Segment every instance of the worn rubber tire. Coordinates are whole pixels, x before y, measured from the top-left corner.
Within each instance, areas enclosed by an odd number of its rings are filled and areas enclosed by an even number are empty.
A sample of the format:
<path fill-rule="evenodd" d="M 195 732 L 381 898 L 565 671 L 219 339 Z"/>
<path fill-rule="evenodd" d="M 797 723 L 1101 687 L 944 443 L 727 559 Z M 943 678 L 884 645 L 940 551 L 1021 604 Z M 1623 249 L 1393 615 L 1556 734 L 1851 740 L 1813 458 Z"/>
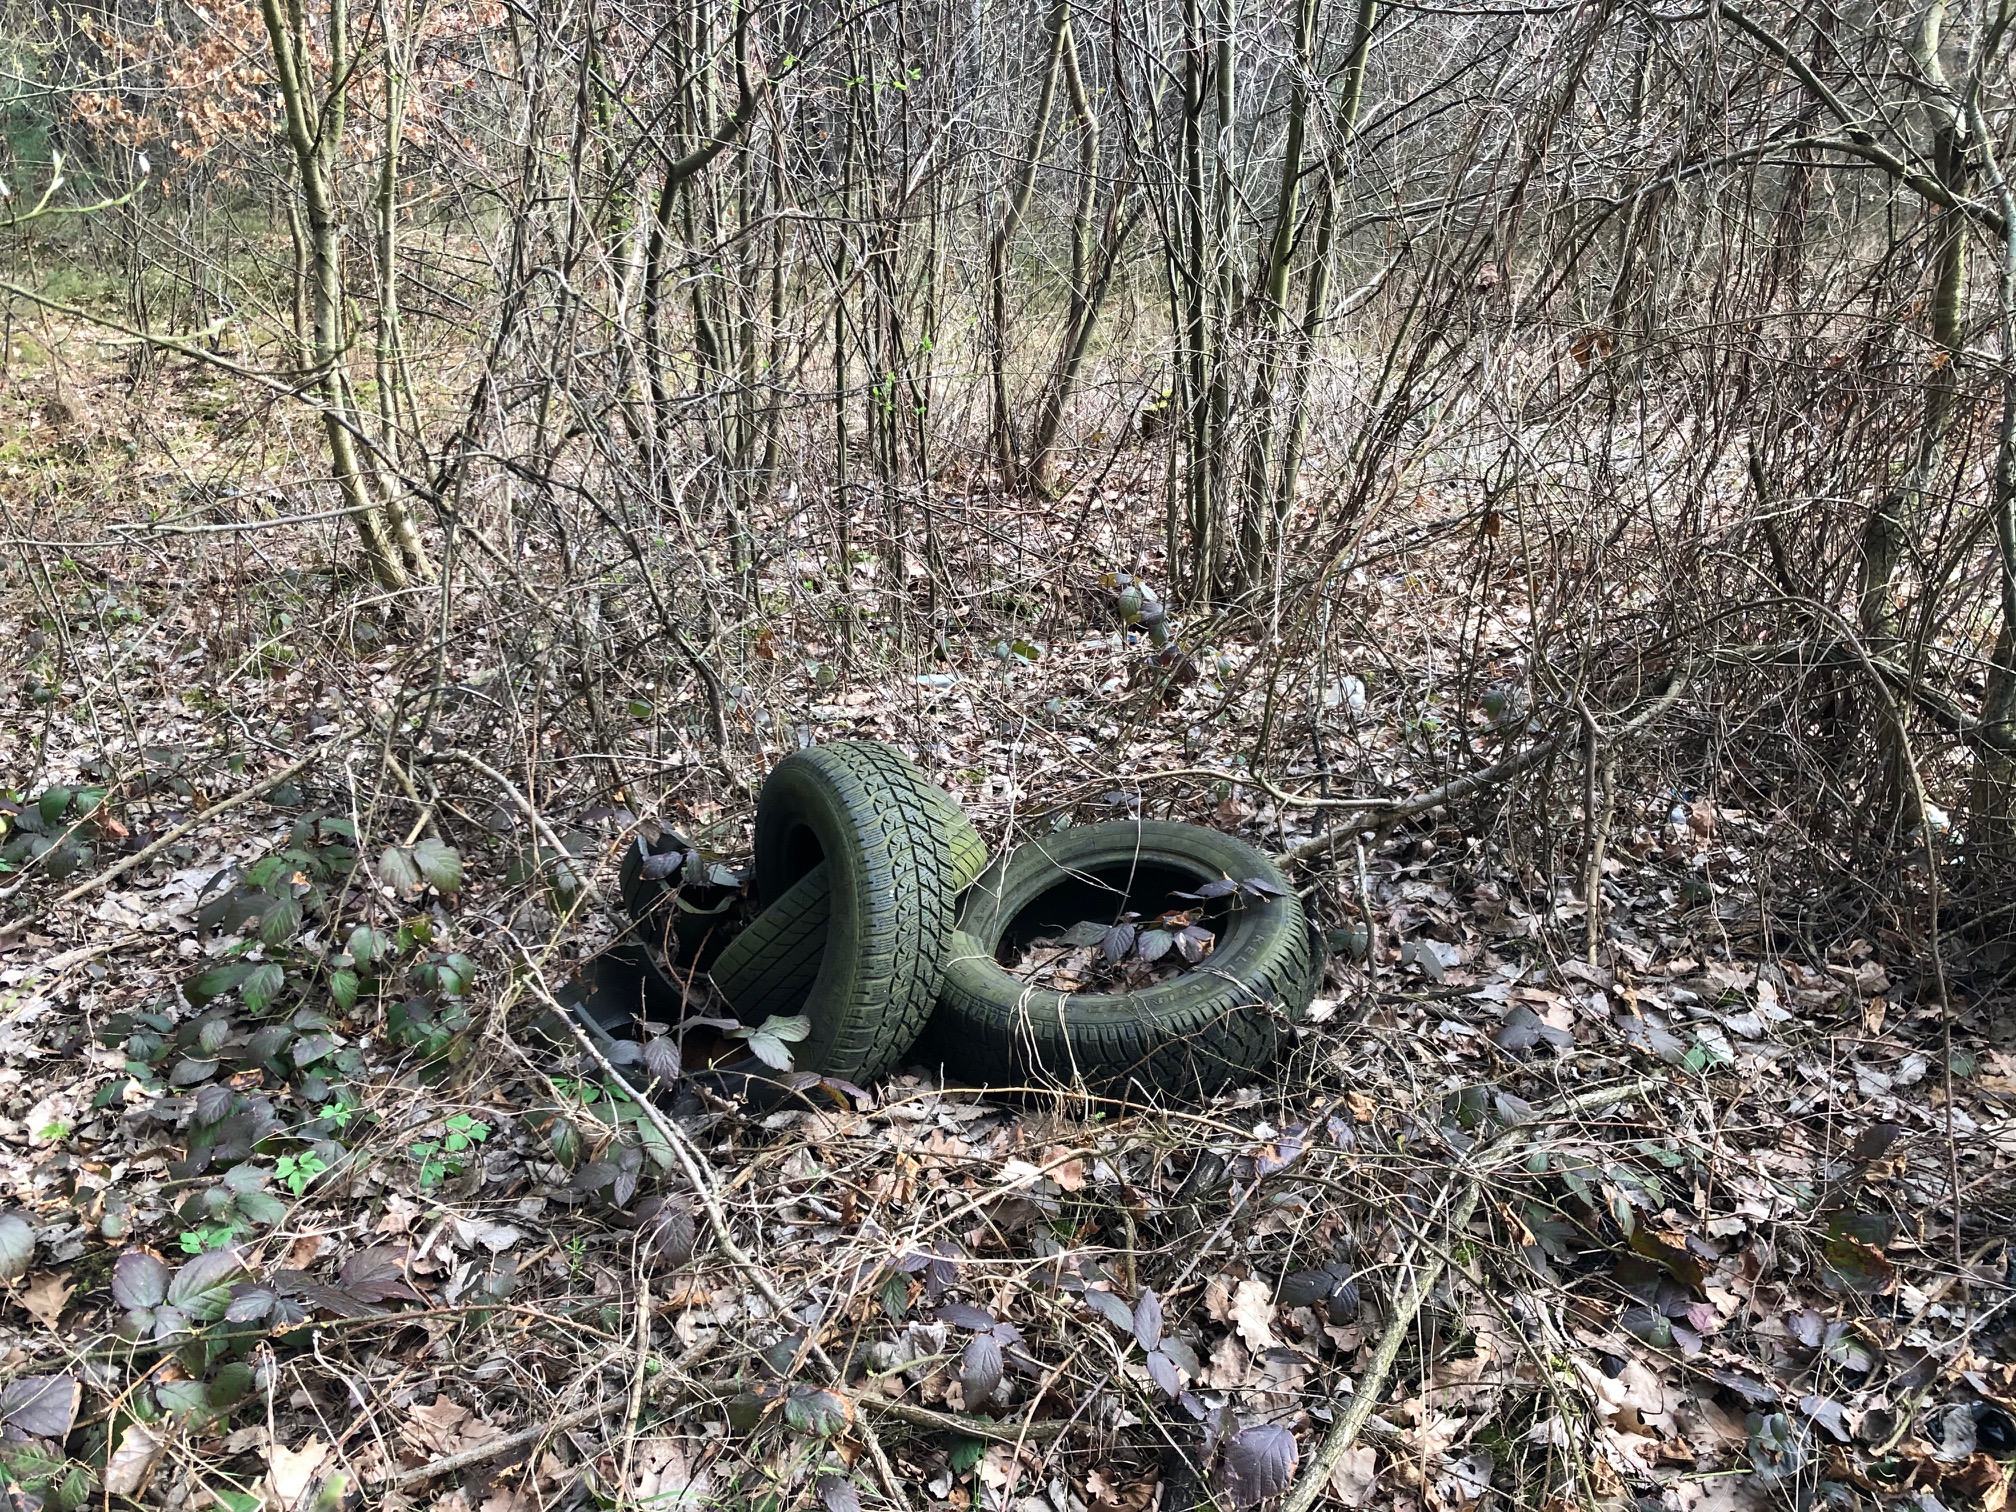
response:
<path fill-rule="evenodd" d="M 796 1047 L 795 1067 L 861 1082 L 893 1068 L 910 1048 L 934 1009 L 961 881 L 946 813 L 951 800 L 896 748 L 873 741 L 841 741 L 794 752 L 773 768 L 759 796 L 755 838 L 755 879 L 758 897 L 780 900 L 822 866 L 828 881 L 829 910 L 815 976 L 801 1001 L 769 1000 L 769 1010 L 803 1013 L 812 1021 L 811 1035 Z M 745 959 L 773 940 L 802 963 L 815 938 L 805 915 L 787 915 L 739 955 Z"/>
<path fill-rule="evenodd" d="M 822 963 L 831 912 L 831 882 L 823 861 L 771 904 L 721 952 L 711 968 L 712 981 L 744 1023 L 759 1024 L 767 1017 L 796 1015 L 814 986 Z M 934 785 L 928 785 L 927 799 L 937 810 L 956 888 L 964 890 L 984 871 L 990 859 L 984 841 L 952 798 Z"/>
<path fill-rule="evenodd" d="M 727 946 L 709 972 L 714 985 L 744 1024 L 755 1025 L 770 1017 L 798 1014 L 815 984 L 824 956 L 831 915 L 831 886 L 826 865 L 822 862 L 767 908 Z"/>
<path fill-rule="evenodd" d="M 1322 970 L 1301 905 L 1276 864 L 1256 848 L 1216 831 L 1178 823 L 1118 821 L 1066 829 L 999 858 L 968 892 L 950 945 L 945 981 L 925 1049 L 954 1078 L 978 1085 L 1079 1085 L 1103 1095 L 1208 1095 L 1267 1066 L 1307 1007 Z M 1214 951 L 1196 968 L 1134 993 L 1065 993 L 1032 988 L 999 965 L 997 951 L 1086 918 L 1111 923 L 1125 905 L 1147 916 L 1170 904 L 1169 891 L 1225 877 L 1266 879 L 1281 896 L 1221 904 L 1205 921 L 1218 934 Z"/>

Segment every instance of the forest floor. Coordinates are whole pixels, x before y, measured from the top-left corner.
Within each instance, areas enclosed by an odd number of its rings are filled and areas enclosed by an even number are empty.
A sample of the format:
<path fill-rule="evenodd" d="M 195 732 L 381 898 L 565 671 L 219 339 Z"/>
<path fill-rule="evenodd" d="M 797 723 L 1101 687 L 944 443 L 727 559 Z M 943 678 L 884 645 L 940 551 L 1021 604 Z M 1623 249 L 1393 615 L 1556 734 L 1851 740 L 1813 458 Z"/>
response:
<path fill-rule="evenodd" d="M 1265 649 L 1250 632 L 1196 630 L 1197 680 L 1166 690 L 1095 591 L 1099 567 L 1134 569 L 1140 545 L 1085 496 L 1032 520 L 1025 500 L 966 498 L 1021 579 L 923 609 L 880 651 L 835 641 L 831 599 L 884 604 L 871 560 L 834 585 L 815 542 L 778 550 L 733 658 L 730 751 L 715 752 L 670 656 L 603 665 L 599 732 L 583 729 L 562 643 L 471 565 L 463 587 L 386 629 L 367 586 L 327 570 L 327 523 L 111 541 L 107 526 L 186 508 L 198 524 L 305 506 L 218 491 L 259 459 L 206 380 L 156 377 L 145 399 L 79 380 L 64 401 L 33 371 L 0 384 L 6 600 L 0 603 L 0 839 L 49 842 L 9 895 L 0 946 L 0 1466 L 47 1505 L 443 1508 L 883 1506 L 1117 1512 L 1322 1495 L 1349 1508 L 1919 1504 L 2000 1512 L 2016 1454 L 2016 1060 L 1994 1000 L 1958 965 L 1939 982 L 1905 926 L 1850 933 L 1776 919 L 1767 857 L 1797 853 L 1781 819 L 1717 792 L 1623 794 L 1593 959 L 1576 890 L 1532 873 L 1502 826 L 1444 814 L 1357 858 L 1349 837 L 1297 876 L 1340 942 L 1373 914 L 1375 958 L 1343 951 L 1278 1073 L 1205 1106 L 1102 1108 L 947 1091 L 913 1067 L 831 1107 L 761 1113 L 689 1090 L 663 1127 L 556 1028 L 546 1001 L 620 932 L 615 857 L 654 816 L 737 860 L 762 769 L 804 734 L 892 739 L 949 788 L 996 847 L 1059 814 L 1180 816 L 1283 851 L 1321 832 L 1331 814 L 1189 771 L 1234 768 L 1266 715 Z M 1289 680 L 1335 731 L 1333 790 L 1405 794 L 1430 784 L 1430 705 L 1496 748 L 1526 738 L 1446 693 L 1458 617 L 1507 665 L 1521 642 L 1514 593 L 1465 608 L 1461 535 L 1374 551 L 1351 585 L 1355 640 Z M 512 779 L 570 855 L 535 837 L 511 794 L 461 755 Z M 1371 1408 L 1340 1453 L 1317 1455 L 1362 1392 Z M 693 1204 L 682 1150 L 695 1154 L 710 1194 Z M 1291 751 L 1278 780 L 1315 791 Z"/>

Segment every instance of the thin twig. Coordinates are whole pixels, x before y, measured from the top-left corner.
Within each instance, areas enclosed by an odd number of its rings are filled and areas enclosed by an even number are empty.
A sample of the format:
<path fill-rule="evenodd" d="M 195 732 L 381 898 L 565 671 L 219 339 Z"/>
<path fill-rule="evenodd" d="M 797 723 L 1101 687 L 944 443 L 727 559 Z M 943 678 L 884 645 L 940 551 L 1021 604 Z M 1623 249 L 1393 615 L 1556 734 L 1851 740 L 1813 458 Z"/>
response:
<path fill-rule="evenodd" d="M 564 1022 L 580 1046 L 621 1091 L 635 1102 L 671 1149 L 682 1168 L 719 1247 L 735 1267 L 743 1272 L 773 1309 L 781 1315 L 788 1312 L 788 1305 L 769 1273 L 737 1242 L 706 1166 L 683 1131 L 660 1111 L 653 1100 L 634 1087 L 581 1027 L 575 1015 L 553 996 L 535 962 L 528 956 L 521 956 L 529 972 L 533 992 Z"/>
<path fill-rule="evenodd" d="M 1375 810 L 1365 810 L 1349 821 L 1322 832 L 1285 852 L 1288 859 L 1305 862 L 1330 850 L 1343 836 L 1367 830 L 1380 830 L 1500 784 L 1535 767 L 1555 753 L 1579 728 L 1564 730 L 1490 766 L 1465 775 L 1415 797 Z M 1691 678 L 1683 668 L 1674 672 L 1665 689 L 1645 708 L 1611 735 L 1613 746 L 1643 731 L 1665 714 L 1685 692 Z"/>
<path fill-rule="evenodd" d="M 1323 1491 L 1335 1467 L 1360 1436 L 1384 1392 L 1386 1382 L 1416 1315 L 1449 1263 L 1447 1248 L 1428 1256 L 1401 1300 L 1395 1304 L 1368 1366 L 1358 1380 L 1351 1401 L 1302 1470 L 1282 1505 L 1281 1512 L 1309 1512 Z M 1450 1216 L 1450 1233 L 1458 1236 L 1467 1227 L 1481 1194 L 1483 1182 L 1495 1162 L 1524 1142 L 1536 1129 L 1574 1115 L 1615 1105 L 1659 1087 L 1659 1081 L 1648 1078 L 1567 1097 L 1534 1112 L 1531 1118 L 1497 1136 L 1468 1164 L 1469 1172 Z"/>
<path fill-rule="evenodd" d="M 401 1471 L 378 1483 L 381 1489 L 404 1491 L 442 1476 L 472 1467 L 537 1444 L 588 1422 L 623 1405 L 621 1399 L 613 1397 L 512 1434 L 489 1440 L 414 1468 Z"/>
<path fill-rule="evenodd" d="M 556 861 L 571 861 L 573 853 L 552 828 L 538 808 L 509 777 L 475 756 L 459 749 L 436 752 L 422 758 L 429 764 L 451 761 L 463 764 L 496 784 L 527 817 L 540 837 L 556 854 Z M 592 879 L 578 868 L 573 868 L 581 890 L 575 901 L 576 908 L 591 897 L 595 890 Z"/>

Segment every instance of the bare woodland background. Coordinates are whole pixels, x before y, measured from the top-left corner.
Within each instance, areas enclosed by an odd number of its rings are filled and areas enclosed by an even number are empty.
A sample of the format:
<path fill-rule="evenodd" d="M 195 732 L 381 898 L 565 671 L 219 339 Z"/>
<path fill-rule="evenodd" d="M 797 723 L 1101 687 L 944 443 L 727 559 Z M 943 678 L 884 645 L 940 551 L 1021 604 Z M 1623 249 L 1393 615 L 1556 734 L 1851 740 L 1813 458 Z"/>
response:
<path fill-rule="evenodd" d="M 1107 1173 L 1036 1191 L 1068 1207 L 1113 1181 L 1136 1195 L 1077 1231 L 1121 1258 L 1092 1289 L 1176 1288 L 1200 1328 L 1213 1410 L 1311 1435 L 1364 1348 L 1315 1316 L 1298 1377 L 1266 1321 L 1307 1242 L 1361 1254 L 1389 1313 L 1421 1314 L 1412 1400 L 1321 1484 L 1347 1504 L 1715 1497 L 1859 1500 L 1920 1491 L 1997 1512 L 2008 1481 L 1990 1429 L 1958 1435 L 2011 1390 L 1990 1368 L 2009 1206 L 2005 978 L 2016 839 L 2016 132 L 2007 5 L 1404 4 L 1373 0 L 667 5 L 316 0 L 41 7 L 0 6 L 0 488 L 9 812 L 43 814 L 11 864 L 10 1170 L 53 1276 L 10 1363 L 44 1381 L 101 1356 L 107 1243 L 257 1241 L 301 1274 L 377 1235 L 440 1318 L 336 1366 L 262 1357 L 270 1415 L 162 1408 L 118 1470 L 132 1386 L 98 1369 L 33 1484 L 61 1502 L 70 1473 L 182 1505 L 234 1464 L 239 1497 L 463 1494 L 454 1455 L 568 1413 L 569 1433 L 481 1457 L 470 1506 L 875 1496 L 1104 1510 L 1219 1490 L 1233 1420 L 1108 1409 L 1127 1362 L 1072 1351 L 1047 1390 L 1084 1420 L 1042 1454 L 903 1418 L 891 1446 L 795 1418 L 785 1444 L 721 1437 L 701 1351 L 775 1345 L 778 1296 L 680 1272 L 681 1320 L 656 1314 L 634 1233 L 638 1127 L 514 1048 L 541 993 L 607 936 L 613 847 L 654 814 L 731 854 L 763 768 L 802 740 L 851 731 L 903 741 L 1005 842 L 1058 814 L 1155 811 L 1243 829 L 1305 863 L 1311 906 L 1342 944 L 1326 1028 L 1248 1111 L 1052 1129 L 906 1081 L 939 1145 L 897 1117 L 785 1134 L 706 1124 L 751 1249 L 814 1292 L 850 1271 L 816 1196 L 796 1238 L 768 1226 L 856 1135 L 862 1172 L 920 1159 L 954 1190 L 1046 1148 Z M 1607 1362 L 1687 1345 L 1570 1306 L 1507 1197 L 1475 1218 L 1446 1180 L 1479 1115 L 1458 1084 L 1546 1098 L 1642 1061 L 1672 1083 L 1587 1147 L 1599 1165 L 1681 1128 L 1672 1190 L 1607 1173 L 1623 1207 L 1584 1226 L 1666 1269 L 1635 1306 L 1699 1334 L 1741 1272 L 1722 1370 L 1763 1320 L 1819 1308 L 1849 1333 L 1765 1331 L 1750 1385 Z M 194 922 L 191 874 L 280 852 L 319 857 L 306 946 L 271 938 L 295 1035 L 221 1061 L 176 984 L 226 947 Z M 352 922 L 418 913 L 407 999 L 388 1019 L 328 1014 L 317 963 Z M 1482 1359 L 1510 1326 L 1479 1299 L 1508 1286 L 1626 1391 L 1443 1368 L 1437 1336 Z M 510 1296 L 531 1201 L 580 1226 L 521 1268 L 582 1329 L 498 1353 L 455 1305 Z M 286 1148 L 321 1162 L 276 1228 L 228 1194 L 192 1218 L 186 1191 Z M 1284 1229 L 1245 1213 L 1283 1128 L 1324 1175 Z M 1184 1155 L 1216 1140 L 1237 1176 L 1198 1268 Z M 1453 1234 L 1513 1259 L 1427 1299 L 1401 1282 Z M 1398 1111 L 1376 1161 L 1320 1134 L 1348 1086 Z M 352 884 L 358 853 L 452 841 L 457 871 Z M 884 1227 L 925 1249 L 955 1221 L 863 1174 Z M 1843 1194 L 1908 1131 L 1889 1206 L 1881 1240 Z M 586 1187 L 549 1132 L 558 1107 L 612 1171 Z M 1756 1171 L 1729 1126 L 1803 1167 L 1724 1209 Z M 214 1167 L 186 1138 L 271 1096 Z M 1115 618 L 1133 580 L 1166 610 L 1151 642 Z M 445 1172 L 442 1145 L 480 1114 L 490 1158 Z M 1746 994 L 1737 1030 L 1690 1010 Z"/>

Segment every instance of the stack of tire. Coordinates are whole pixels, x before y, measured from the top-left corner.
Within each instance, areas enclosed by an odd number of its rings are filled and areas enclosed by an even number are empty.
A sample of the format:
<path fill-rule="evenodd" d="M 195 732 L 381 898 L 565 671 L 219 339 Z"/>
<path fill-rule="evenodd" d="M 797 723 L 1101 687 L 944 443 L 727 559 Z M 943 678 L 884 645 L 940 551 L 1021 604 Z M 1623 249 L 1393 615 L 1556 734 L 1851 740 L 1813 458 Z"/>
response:
<path fill-rule="evenodd" d="M 872 741 L 841 741 L 805 749 L 780 761 L 763 784 L 756 813 L 753 888 L 762 912 L 710 960 L 711 980 L 744 1024 L 802 1014 L 812 1031 L 796 1048 L 796 1068 L 861 1083 L 913 1059 L 943 1070 L 949 1082 L 1001 1088 L 1072 1087 L 1107 1095 L 1211 1093 L 1268 1065 L 1315 992 L 1323 960 L 1294 892 L 1269 857 L 1231 836 L 1187 824 L 1131 820 L 1067 827 L 994 859 L 952 798 L 894 747 Z M 1197 967 L 1132 992 L 1063 993 L 1031 987 L 1003 967 L 1023 946 L 1081 921 L 1159 912 L 1173 895 L 1227 880 L 1259 884 L 1220 893 L 1206 906 L 1215 946 Z M 628 866 L 625 891 L 635 911 L 648 906 Z"/>

